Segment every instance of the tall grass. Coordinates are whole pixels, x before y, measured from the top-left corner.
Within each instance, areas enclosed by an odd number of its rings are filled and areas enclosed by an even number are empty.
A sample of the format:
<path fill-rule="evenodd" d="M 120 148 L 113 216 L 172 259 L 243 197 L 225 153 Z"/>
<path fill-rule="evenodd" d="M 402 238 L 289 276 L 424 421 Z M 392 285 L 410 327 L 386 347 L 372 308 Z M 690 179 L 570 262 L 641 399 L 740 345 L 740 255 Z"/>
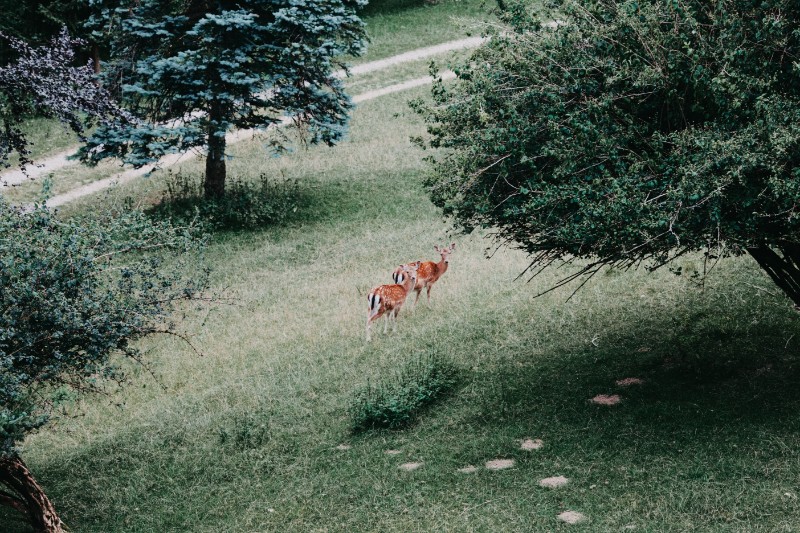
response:
<path fill-rule="evenodd" d="M 796 313 L 746 257 L 721 262 L 702 289 L 689 278 L 664 271 L 605 271 L 568 302 L 569 288 L 533 300 L 532 296 L 570 271 L 568 267 L 550 270 L 529 283 L 515 278 L 527 264 L 525 255 L 505 248 L 486 261 L 487 240 L 478 235 L 453 237 L 420 188 L 425 166 L 407 138 L 421 133 L 422 125 L 404 104 L 421 91 L 363 104 L 354 115 L 350 140 L 335 149 L 315 148 L 278 159 L 261 158 L 259 141 L 240 143 L 231 164 L 232 174 L 255 181 L 262 174 L 299 181 L 304 206 L 288 224 L 261 230 L 217 233 L 207 254 L 216 287 L 237 301 L 185 319 L 204 355 L 200 357 L 175 339 L 152 338 L 145 343 L 159 381 L 133 368 L 133 386 L 76 404 L 75 414 L 25 442 L 26 459 L 74 531 L 553 531 L 565 528 L 554 517 L 565 508 L 584 512 L 591 521 L 570 531 L 615 531 L 631 525 L 638 531 L 791 531 L 800 520 L 796 481 L 800 473 L 798 329 Z M 420 414 L 415 424 L 401 431 L 351 434 L 351 399 L 368 385 L 387 381 L 420 351 L 439 354 L 462 370 L 462 386 Z M 433 244 L 457 240 L 449 270 L 432 290 L 432 302 L 400 314 L 397 334 L 379 335 L 368 345 L 362 341 L 368 288 L 388 281 L 395 265 L 415 258 L 434 258 Z M 160 197 L 163 178 L 156 177 L 73 207 L 83 209 L 132 196 L 146 203 Z M 515 469 L 459 474 L 456 469 L 501 457 L 516 459 Z M 557 492 L 538 488 L 537 479 L 564 474 L 571 482 Z M 611 408 L 591 405 L 587 399 L 600 394 L 620 393 L 623 403 Z M 0 531 L 26 531 L 14 515 L 0 509 Z M 518 449 L 523 438 L 542 438 L 545 444 L 536 453 Z M 625 376 L 645 379 L 640 387 L 622 388 L 614 383 Z M 681 264 L 685 272 L 702 269 L 701 258 L 688 257 Z M 409 460 L 425 463 L 418 471 L 404 473 L 396 467 Z"/>

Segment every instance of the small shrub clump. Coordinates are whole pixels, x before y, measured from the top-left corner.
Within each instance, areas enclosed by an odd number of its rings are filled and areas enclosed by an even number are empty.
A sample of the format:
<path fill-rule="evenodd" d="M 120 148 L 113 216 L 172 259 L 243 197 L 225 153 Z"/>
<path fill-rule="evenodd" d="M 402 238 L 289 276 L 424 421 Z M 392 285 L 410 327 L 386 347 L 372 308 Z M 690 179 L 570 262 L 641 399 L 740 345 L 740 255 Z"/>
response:
<path fill-rule="evenodd" d="M 211 229 L 250 229 L 283 223 L 292 213 L 297 212 L 299 200 L 299 186 L 296 180 L 277 181 L 269 179 L 265 174 L 261 174 L 257 182 L 251 182 L 233 179 L 227 182 L 225 196 L 218 198 L 205 198 L 203 191 L 202 180 L 179 172 L 168 176 L 166 185 L 167 189 L 160 202 L 149 211 L 151 215 L 161 218 L 168 218 L 175 222 L 188 222 L 196 219 L 204 223 Z"/>
<path fill-rule="evenodd" d="M 270 428 L 268 420 L 263 413 L 237 413 L 232 418 L 229 424 L 218 428 L 218 440 L 220 445 L 225 446 L 231 446 L 240 450 L 254 449 L 265 445 L 270 439 Z"/>
<path fill-rule="evenodd" d="M 376 384 L 369 384 L 357 392 L 350 408 L 351 420 L 351 427 L 354 432 L 379 428 L 395 429 L 406 426 L 413 422 L 421 409 L 429 405 L 442 395 L 453 389 L 457 382 L 458 373 L 454 365 L 440 357 L 431 355 L 419 357 L 405 365 L 400 371 Z"/>

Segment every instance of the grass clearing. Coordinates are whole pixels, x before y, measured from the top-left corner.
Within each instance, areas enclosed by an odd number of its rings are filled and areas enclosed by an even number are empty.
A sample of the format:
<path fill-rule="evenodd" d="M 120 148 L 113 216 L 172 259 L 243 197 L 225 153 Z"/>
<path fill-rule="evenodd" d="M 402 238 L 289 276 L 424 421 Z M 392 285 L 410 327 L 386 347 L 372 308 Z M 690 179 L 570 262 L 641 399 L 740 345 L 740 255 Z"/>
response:
<path fill-rule="evenodd" d="M 495 7 L 494 3 L 483 0 L 440 0 L 434 4 L 428 4 L 421 0 L 372 0 L 362 13 L 362 18 L 366 22 L 367 32 L 371 41 L 366 55 L 353 61 L 353 64 L 384 58 L 410 50 L 462 38 L 469 35 L 480 35 L 483 24 L 495 20 L 492 11 Z"/>
<path fill-rule="evenodd" d="M 299 180 L 304 203 L 286 226 L 216 234 L 205 257 L 214 269 L 214 285 L 239 301 L 185 318 L 205 356 L 199 357 L 175 339 L 153 338 L 145 343 L 163 388 L 135 367 L 130 388 L 81 401 L 81 417 L 66 418 L 25 442 L 25 458 L 72 529 L 83 532 L 140 531 L 610 531 L 633 525 L 637 531 L 792 531 L 800 521 L 797 481 L 800 471 L 798 317 L 747 257 L 721 262 L 702 290 L 689 279 L 664 272 L 606 270 L 568 301 L 569 288 L 532 299 L 571 269 L 551 269 L 530 283 L 514 279 L 527 265 L 524 254 L 506 249 L 485 260 L 486 241 L 478 235 L 454 237 L 421 190 L 422 154 L 407 141 L 423 127 L 405 103 L 424 89 L 361 104 L 354 115 L 350 139 L 335 149 L 316 147 L 278 159 L 264 158 L 259 140 L 236 144 L 231 174 L 254 181 L 261 174 Z M 349 403 L 355 392 L 396 372 L 416 356 L 437 353 L 463 370 L 464 384 L 403 431 L 350 432 Z M 458 242 L 448 271 L 432 290 L 432 303 L 400 314 L 397 334 L 376 333 L 371 344 L 364 343 L 366 295 L 371 286 L 387 283 L 396 264 L 418 258 L 434 259 L 433 243 Z M 160 196 L 158 175 L 69 207 L 78 210 L 130 196 L 145 204 Z M 457 470 L 495 460 L 514 460 L 514 467 L 493 472 L 481 467 L 467 475 Z M 592 405 L 588 400 L 599 394 L 619 394 L 624 400 L 614 407 Z M 12 513 L 0 509 L 3 531 L 27 531 Z M 589 520 L 569 527 L 556 517 L 567 510 L 583 513 Z M 558 475 L 571 481 L 557 490 L 538 487 L 538 480 Z M 680 263 L 686 273 L 702 268 L 702 258 L 688 257 Z M 522 439 L 540 439 L 546 444 L 535 452 L 520 447 Z M 615 381 L 634 376 L 645 382 L 633 387 L 619 387 Z M 200 172 L 200 162 L 186 162 L 184 172 Z M 423 463 L 412 472 L 399 469 L 405 463 Z"/>

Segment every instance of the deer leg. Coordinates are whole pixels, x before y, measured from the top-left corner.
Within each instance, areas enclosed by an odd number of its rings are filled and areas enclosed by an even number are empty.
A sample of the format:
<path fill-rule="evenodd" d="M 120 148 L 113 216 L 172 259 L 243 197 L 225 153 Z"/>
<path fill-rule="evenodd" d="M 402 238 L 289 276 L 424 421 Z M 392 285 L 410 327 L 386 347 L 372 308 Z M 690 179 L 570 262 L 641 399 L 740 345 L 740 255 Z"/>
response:
<path fill-rule="evenodd" d="M 414 306 L 415 308 L 418 301 L 421 293 L 422 288 L 416 289 L 415 287 L 416 297 L 416 298 L 414 302 Z"/>
<path fill-rule="evenodd" d="M 427 287 L 427 299 L 429 305 L 430 303 L 430 297 L 431 285 L 430 285 L 428 286 Z"/>

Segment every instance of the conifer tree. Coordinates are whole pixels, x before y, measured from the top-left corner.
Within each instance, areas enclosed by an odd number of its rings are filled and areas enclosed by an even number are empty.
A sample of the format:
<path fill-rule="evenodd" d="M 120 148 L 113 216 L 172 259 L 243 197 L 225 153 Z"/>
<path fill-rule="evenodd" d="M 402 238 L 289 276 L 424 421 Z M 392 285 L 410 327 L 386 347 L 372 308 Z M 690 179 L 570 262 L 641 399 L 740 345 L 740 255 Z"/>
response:
<path fill-rule="evenodd" d="M 106 157 L 118 157 L 135 166 L 147 165 L 167 153 L 196 148 L 206 149 L 205 195 L 210 198 L 224 195 L 226 174 L 226 132 L 233 128 L 265 128 L 288 116 L 302 126 L 309 142 L 332 145 L 343 136 L 351 104 L 335 71 L 343 66 L 343 56 L 361 54 L 365 43 L 364 25 L 355 13 L 365 0 L 248 0 L 226 1 L 192 0 L 180 2 L 104 0 L 102 11 L 107 27 L 114 27 L 112 38 L 112 63 L 106 77 L 109 87 L 115 87 L 124 106 L 143 120 L 135 124 L 100 128 L 83 152 L 85 161 L 95 162 Z"/>

